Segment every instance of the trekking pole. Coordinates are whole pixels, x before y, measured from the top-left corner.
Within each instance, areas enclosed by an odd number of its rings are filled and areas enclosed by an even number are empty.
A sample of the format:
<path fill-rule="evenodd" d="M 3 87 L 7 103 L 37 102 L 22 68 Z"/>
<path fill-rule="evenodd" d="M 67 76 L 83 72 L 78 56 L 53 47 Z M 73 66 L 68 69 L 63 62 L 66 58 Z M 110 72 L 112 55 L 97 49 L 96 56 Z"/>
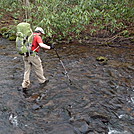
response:
<path fill-rule="evenodd" d="M 55 50 L 57 57 L 58 57 L 61 64 L 64 69 L 65 73 L 65 75 L 66 75 L 68 79 L 70 84 L 72 84 L 72 82 L 65 67 L 58 53 L 56 48 L 53 49 Z"/>
<path fill-rule="evenodd" d="M 73 86 L 73 84 L 76 89 L 80 89 L 80 88 L 84 90 L 80 85 L 76 85 L 70 78 L 66 69 L 61 59 L 61 58 L 58 53 L 56 48 L 53 49 L 55 50 L 57 57 L 58 57 L 61 64 L 65 71 L 65 73 L 64 73 L 67 77 L 69 81 L 69 84 Z"/>

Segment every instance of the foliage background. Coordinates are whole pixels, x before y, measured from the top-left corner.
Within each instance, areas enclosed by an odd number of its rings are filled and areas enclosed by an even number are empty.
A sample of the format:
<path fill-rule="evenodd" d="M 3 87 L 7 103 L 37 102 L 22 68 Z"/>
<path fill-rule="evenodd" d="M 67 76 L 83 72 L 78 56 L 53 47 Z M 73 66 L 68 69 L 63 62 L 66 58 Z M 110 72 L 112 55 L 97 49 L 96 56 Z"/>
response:
<path fill-rule="evenodd" d="M 15 33 L 15 26 L 20 22 L 25 21 L 31 24 L 34 30 L 36 26 L 40 26 L 45 29 L 46 36 L 44 37 L 59 40 L 66 40 L 70 41 L 74 39 L 78 39 L 82 37 L 80 36 L 84 34 L 83 38 L 89 38 L 89 36 L 110 37 L 118 33 L 126 37 L 133 36 L 134 16 L 134 0 L 4 0 L 0 0 L 0 7 L 1 13 L 0 17 L 1 19 L 1 29 L 2 27 L 1 33 L 6 35 L 7 30 L 3 30 L 3 27 L 8 26 L 8 33 Z M 4 19 L 6 15 L 9 17 L 8 22 Z"/>

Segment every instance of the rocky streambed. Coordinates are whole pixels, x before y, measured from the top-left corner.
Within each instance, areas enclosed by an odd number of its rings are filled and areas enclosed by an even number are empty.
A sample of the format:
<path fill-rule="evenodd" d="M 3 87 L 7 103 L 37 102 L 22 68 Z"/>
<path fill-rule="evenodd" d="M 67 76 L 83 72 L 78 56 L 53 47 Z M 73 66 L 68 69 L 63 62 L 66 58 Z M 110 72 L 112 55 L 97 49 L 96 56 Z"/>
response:
<path fill-rule="evenodd" d="M 56 45 L 57 51 L 61 58 L 61 59 L 65 66 L 72 83 L 69 83 L 68 78 L 65 74 L 65 72 L 54 50 L 45 51 L 41 50 L 40 56 L 43 64 L 45 76 L 49 78 L 50 81 L 46 87 L 40 88 L 34 72 L 31 73 L 31 81 L 32 85 L 29 89 L 28 94 L 24 95 L 20 89 L 23 77 L 24 67 L 22 57 L 17 54 L 15 47 L 15 42 L 10 42 L 0 37 L 0 49 L 1 47 L 0 56 L 0 95 L 0 134 L 133 134 L 134 132 L 134 52 L 134 46 L 129 44 L 118 47 L 101 46 L 89 44 L 70 44 Z"/>

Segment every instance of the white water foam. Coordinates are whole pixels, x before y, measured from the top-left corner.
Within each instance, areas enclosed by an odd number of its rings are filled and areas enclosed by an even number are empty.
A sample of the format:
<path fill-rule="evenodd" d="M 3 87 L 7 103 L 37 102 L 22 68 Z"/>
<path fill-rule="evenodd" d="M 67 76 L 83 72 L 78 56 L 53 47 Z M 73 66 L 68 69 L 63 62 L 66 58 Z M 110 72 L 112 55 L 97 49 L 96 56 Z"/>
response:
<path fill-rule="evenodd" d="M 127 131 L 118 131 L 111 128 L 109 128 L 109 130 L 108 134 L 133 134 Z"/>
<path fill-rule="evenodd" d="M 10 114 L 9 119 L 10 123 L 14 125 L 12 126 L 18 126 L 18 123 L 17 116 L 14 116 L 14 114 Z"/>
<path fill-rule="evenodd" d="M 131 101 L 134 105 L 134 97 L 131 97 Z"/>

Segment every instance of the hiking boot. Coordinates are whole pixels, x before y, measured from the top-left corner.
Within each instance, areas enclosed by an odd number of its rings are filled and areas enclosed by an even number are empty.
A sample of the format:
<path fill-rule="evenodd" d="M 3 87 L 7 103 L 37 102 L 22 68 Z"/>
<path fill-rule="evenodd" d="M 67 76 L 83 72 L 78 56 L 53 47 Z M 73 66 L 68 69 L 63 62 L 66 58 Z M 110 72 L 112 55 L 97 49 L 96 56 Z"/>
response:
<path fill-rule="evenodd" d="M 27 88 L 22 88 L 22 92 L 26 94 L 28 93 Z"/>
<path fill-rule="evenodd" d="M 41 83 L 40 82 L 40 87 L 42 87 L 46 86 L 49 81 L 48 78 L 45 82 Z"/>

